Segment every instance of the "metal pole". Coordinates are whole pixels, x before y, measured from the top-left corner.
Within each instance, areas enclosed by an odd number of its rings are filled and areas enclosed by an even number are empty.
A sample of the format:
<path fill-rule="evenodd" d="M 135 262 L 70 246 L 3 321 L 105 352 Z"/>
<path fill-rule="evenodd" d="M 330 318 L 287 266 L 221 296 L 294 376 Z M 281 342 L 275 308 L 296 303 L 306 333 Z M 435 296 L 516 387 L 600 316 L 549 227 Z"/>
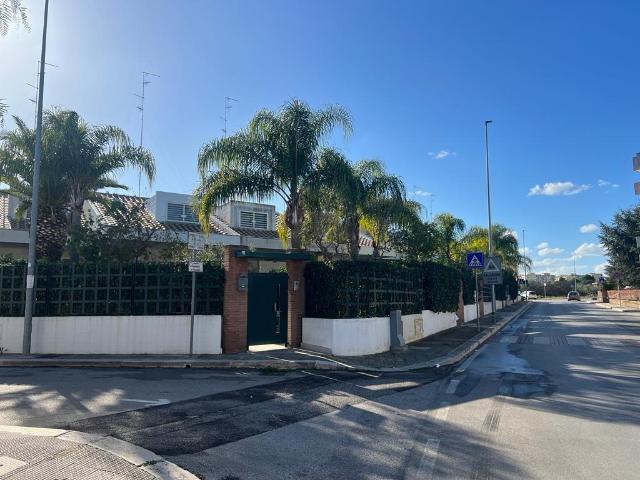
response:
<path fill-rule="evenodd" d="M 33 314 L 35 273 L 36 263 L 36 245 L 38 210 L 41 155 L 44 79 L 48 14 L 49 0 L 45 0 L 44 18 L 39 79 L 36 131 L 35 138 L 34 166 L 32 184 L 31 216 L 30 221 L 27 271 L 26 282 L 25 309 L 22 353 L 28 356 L 31 352 L 32 318 Z"/>
<path fill-rule="evenodd" d="M 195 270 L 192 274 L 192 285 L 191 306 L 190 329 L 190 338 L 189 355 L 193 355 L 193 348 L 194 326 L 195 305 L 196 295 L 196 273 Z M 195 262 L 195 250 L 193 250 L 192 258 Z"/>
<path fill-rule="evenodd" d="M 490 183 L 489 153 L 488 132 L 488 125 L 493 122 L 490 119 L 485 122 L 485 149 L 486 171 L 487 193 L 488 215 L 488 251 L 489 257 L 492 257 L 493 252 L 492 237 L 491 202 Z M 495 285 L 491 285 L 491 294 L 492 314 L 495 322 L 496 299 L 495 294 Z"/>
<path fill-rule="evenodd" d="M 577 283 L 576 266 L 576 259 L 575 254 L 573 258 L 574 268 L 574 291 L 577 291 Z"/>
<path fill-rule="evenodd" d="M 617 293 L 619 302 L 619 306 L 622 306 L 622 304 L 620 292 L 620 281 L 621 280 L 617 279 Z"/>
<path fill-rule="evenodd" d="M 528 299 L 527 278 L 527 268 L 526 261 L 527 260 L 523 259 L 524 269 L 524 275 L 525 297 L 525 303 Z M 525 233 L 525 229 L 522 230 L 523 238 L 523 258 L 526 254 L 526 250 Z"/>
<path fill-rule="evenodd" d="M 476 305 L 477 323 L 477 330 L 480 330 L 480 324 L 479 305 L 478 274 L 477 269 L 474 269 L 475 275 L 475 301 Z"/>

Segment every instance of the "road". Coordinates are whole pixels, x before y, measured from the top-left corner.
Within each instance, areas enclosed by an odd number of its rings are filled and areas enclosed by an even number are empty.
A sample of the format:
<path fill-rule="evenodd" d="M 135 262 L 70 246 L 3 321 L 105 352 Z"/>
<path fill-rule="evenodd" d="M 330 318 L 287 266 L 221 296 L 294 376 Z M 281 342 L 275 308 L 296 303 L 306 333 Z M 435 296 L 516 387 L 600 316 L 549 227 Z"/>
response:
<path fill-rule="evenodd" d="M 0 372 L 0 423 L 43 424 L 115 436 L 153 450 L 206 479 L 426 479 L 430 478 L 513 479 L 638 478 L 640 442 L 640 315 L 603 310 L 593 305 L 574 302 L 535 302 L 532 308 L 461 365 L 451 369 L 386 375 L 304 372 L 293 375 L 263 375 L 257 372 L 230 372 L 50 370 L 46 378 L 36 370 L 5 369 Z M 122 401 L 124 393 L 145 399 L 164 398 L 170 403 L 147 408 Z M 37 394 L 26 403 L 16 402 L 16 384 Z M 61 394 L 57 383 L 62 371 L 69 377 Z M 49 398 L 48 417 L 38 408 L 40 401 Z M 245 375 L 247 384 L 237 385 L 232 377 Z M 104 395 L 112 400 L 100 403 Z"/>

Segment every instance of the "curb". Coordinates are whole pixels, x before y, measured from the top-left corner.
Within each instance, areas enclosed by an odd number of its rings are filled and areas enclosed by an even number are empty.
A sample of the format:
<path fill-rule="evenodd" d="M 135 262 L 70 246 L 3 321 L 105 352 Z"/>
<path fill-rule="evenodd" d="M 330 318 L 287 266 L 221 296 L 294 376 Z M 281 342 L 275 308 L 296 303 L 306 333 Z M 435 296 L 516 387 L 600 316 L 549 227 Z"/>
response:
<path fill-rule="evenodd" d="M 21 434 L 25 435 L 56 438 L 60 440 L 86 445 L 105 451 L 129 463 L 161 480 L 198 480 L 198 477 L 148 450 L 110 436 L 104 436 L 74 431 L 48 428 L 26 427 L 6 425 L 0 425 L 0 432 Z"/>
<path fill-rule="evenodd" d="M 600 303 L 602 302 L 597 302 L 593 304 L 601 308 L 603 308 L 619 312 L 629 313 L 636 312 L 640 312 L 640 309 L 630 308 L 620 307 L 616 307 L 610 304 Z"/>
<path fill-rule="evenodd" d="M 294 370 L 310 369 L 323 370 L 345 370 L 349 368 L 344 365 L 330 360 L 287 360 L 283 359 L 273 360 L 159 360 L 116 360 L 74 359 L 26 358 L 10 358 L 4 359 L 0 358 L 0 367 L 53 367 L 76 368 L 195 368 L 222 369 L 255 369 Z"/>

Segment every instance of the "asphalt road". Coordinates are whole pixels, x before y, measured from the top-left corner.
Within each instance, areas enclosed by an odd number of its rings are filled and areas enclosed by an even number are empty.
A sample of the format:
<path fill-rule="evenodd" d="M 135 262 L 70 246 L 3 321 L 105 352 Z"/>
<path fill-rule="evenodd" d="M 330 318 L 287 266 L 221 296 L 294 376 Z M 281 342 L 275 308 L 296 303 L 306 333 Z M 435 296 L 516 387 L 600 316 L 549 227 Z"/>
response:
<path fill-rule="evenodd" d="M 447 378 L 401 392 L 392 393 L 196 453 L 170 456 L 172 460 L 208 479 L 338 479 L 426 479 L 430 478 L 507 479 L 519 478 L 566 479 L 638 478 L 640 468 L 640 318 L 636 315 L 611 312 L 591 305 L 565 302 L 537 303 L 525 316 L 510 325 L 475 356 L 461 365 Z"/>
<path fill-rule="evenodd" d="M 150 449 L 206 479 L 410 479 L 449 478 L 490 479 L 533 478 L 638 478 L 640 439 L 640 315 L 612 312 L 592 305 L 562 302 L 540 302 L 464 363 L 450 371 L 436 370 L 379 376 L 359 373 L 332 373 L 304 372 L 294 375 L 264 375 L 257 372 L 46 370 L 0 369 L 0 423 L 55 426 L 116 436 Z M 171 403 L 139 409 L 146 404 L 125 403 L 122 398 L 167 399 Z"/>

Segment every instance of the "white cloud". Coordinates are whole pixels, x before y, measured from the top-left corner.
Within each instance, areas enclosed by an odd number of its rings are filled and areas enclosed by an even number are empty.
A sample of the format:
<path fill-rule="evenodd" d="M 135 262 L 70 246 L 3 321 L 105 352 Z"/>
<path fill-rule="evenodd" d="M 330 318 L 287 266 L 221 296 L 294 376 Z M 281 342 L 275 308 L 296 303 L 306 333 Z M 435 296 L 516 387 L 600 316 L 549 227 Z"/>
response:
<path fill-rule="evenodd" d="M 590 243 L 585 242 L 580 245 L 573 253 L 579 258 L 585 256 L 598 256 L 603 254 L 604 250 L 602 244 Z"/>
<path fill-rule="evenodd" d="M 574 269 L 573 257 L 547 257 L 542 259 L 534 259 L 533 264 L 533 271 L 541 273 L 546 272 L 556 275 L 569 275 L 573 273 Z M 584 274 L 594 271 L 594 267 L 585 263 L 576 263 L 575 269 L 578 274 Z"/>
<path fill-rule="evenodd" d="M 516 239 L 518 239 L 518 235 L 517 231 L 516 231 L 512 229 L 508 229 L 504 232 L 504 236 L 509 235 L 513 236 Z"/>
<path fill-rule="evenodd" d="M 598 187 L 605 188 L 603 187 L 618 188 L 619 186 L 619 184 L 613 183 L 612 182 L 601 179 L 600 178 L 597 182 Z"/>
<path fill-rule="evenodd" d="M 608 266 L 608 264 L 607 262 L 603 262 L 605 263 L 598 264 L 594 266 L 594 273 L 597 273 L 602 274 L 606 273 L 605 270 Z"/>
<path fill-rule="evenodd" d="M 579 231 L 582 233 L 592 233 L 597 231 L 598 229 L 597 225 L 591 223 L 589 224 L 585 224 L 581 226 L 580 225 Z"/>
<path fill-rule="evenodd" d="M 537 184 L 529 189 L 528 196 L 536 196 L 541 195 L 545 196 L 574 195 L 582 192 L 591 188 L 591 185 L 585 184 L 577 185 L 572 182 L 568 181 L 566 182 L 551 182 L 545 183 L 542 187 Z"/>
<path fill-rule="evenodd" d="M 428 152 L 428 155 L 438 160 L 443 159 L 445 159 L 451 156 L 451 157 L 456 156 L 456 152 L 455 151 L 445 150 L 440 150 L 436 152 Z"/>
<path fill-rule="evenodd" d="M 433 193 L 431 192 L 426 191 L 418 189 L 412 192 L 410 192 L 410 194 L 418 196 L 429 197 L 433 195 Z"/>
<path fill-rule="evenodd" d="M 555 247 L 551 247 L 548 242 L 543 242 L 539 244 L 538 244 L 536 248 L 537 248 L 538 252 L 537 250 L 538 255 L 543 257 L 546 256 L 553 255 L 557 255 L 565 251 L 563 249 Z"/>

